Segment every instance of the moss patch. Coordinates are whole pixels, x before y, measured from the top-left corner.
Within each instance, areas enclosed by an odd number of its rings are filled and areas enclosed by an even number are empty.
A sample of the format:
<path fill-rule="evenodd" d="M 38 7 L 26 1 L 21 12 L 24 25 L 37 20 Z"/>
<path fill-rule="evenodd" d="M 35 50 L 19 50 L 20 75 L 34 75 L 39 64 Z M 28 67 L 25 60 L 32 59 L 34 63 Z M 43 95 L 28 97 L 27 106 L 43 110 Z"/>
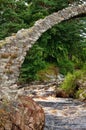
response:
<path fill-rule="evenodd" d="M 12 35 L 14 36 L 7 37 L 3 40 L 0 40 L 0 48 L 5 45 L 11 43 L 11 39 L 14 39 L 16 35 Z"/>
<path fill-rule="evenodd" d="M 0 48 L 4 45 L 6 44 L 5 40 L 1 40 L 0 43 Z"/>

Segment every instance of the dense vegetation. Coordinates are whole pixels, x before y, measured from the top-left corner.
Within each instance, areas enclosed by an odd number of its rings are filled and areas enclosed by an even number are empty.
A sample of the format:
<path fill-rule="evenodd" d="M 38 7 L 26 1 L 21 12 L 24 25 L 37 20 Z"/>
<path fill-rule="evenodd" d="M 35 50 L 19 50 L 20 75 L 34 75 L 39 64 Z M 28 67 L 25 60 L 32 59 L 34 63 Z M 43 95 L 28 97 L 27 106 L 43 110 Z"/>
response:
<path fill-rule="evenodd" d="M 22 66 L 20 75 L 19 80 L 22 82 L 29 82 L 35 80 L 40 80 L 39 72 L 44 69 L 46 69 L 53 65 L 54 66 L 59 68 L 59 73 L 61 73 L 65 75 L 69 72 L 73 73 L 76 69 L 81 69 L 84 64 L 86 61 L 86 40 L 84 36 L 83 38 L 83 35 L 86 31 L 86 17 L 81 17 L 83 18 L 77 18 L 66 21 L 63 22 L 58 25 L 55 26 L 51 29 L 44 33 L 41 37 L 36 43 L 30 50 L 27 54 L 26 58 Z M 34 22 L 41 18 L 43 18 L 48 15 L 50 14 L 66 7 L 73 3 L 74 3 L 78 4 L 79 0 L 33 0 L 18 0 L 20 1 L 14 0 L 0 0 L 0 39 L 2 39 L 7 36 L 11 35 L 12 33 L 16 33 L 19 29 L 24 28 L 28 28 L 34 24 Z"/>
<path fill-rule="evenodd" d="M 80 70 L 78 70 L 72 73 L 73 74 L 69 73 L 67 74 L 64 81 L 61 85 L 60 87 L 65 93 L 68 97 L 79 98 L 83 100 L 84 98 L 86 101 L 86 87 L 85 89 L 86 85 L 85 83 L 86 79 L 86 64 L 84 64 L 83 68 Z"/>

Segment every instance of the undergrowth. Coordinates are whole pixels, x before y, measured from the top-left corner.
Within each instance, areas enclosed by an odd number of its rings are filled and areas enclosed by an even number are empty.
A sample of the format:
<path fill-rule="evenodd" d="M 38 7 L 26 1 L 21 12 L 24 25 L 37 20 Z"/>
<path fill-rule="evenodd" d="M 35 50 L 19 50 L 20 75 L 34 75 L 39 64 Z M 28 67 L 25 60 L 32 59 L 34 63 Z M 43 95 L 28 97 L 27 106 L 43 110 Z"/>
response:
<path fill-rule="evenodd" d="M 68 75 L 66 76 L 64 81 L 60 87 L 63 89 L 61 90 L 64 90 L 67 95 L 68 93 L 69 97 L 79 98 L 78 97 L 78 95 L 84 90 L 79 89 L 77 85 L 77 81 L 82 80 L 80 79 L 84 79 L 85 76 L 86 78 L 86 63 L 83 68 L 81 70 L 77 70 L 72 73 L 72 74 L 70 73 L 66 74 Z"/>

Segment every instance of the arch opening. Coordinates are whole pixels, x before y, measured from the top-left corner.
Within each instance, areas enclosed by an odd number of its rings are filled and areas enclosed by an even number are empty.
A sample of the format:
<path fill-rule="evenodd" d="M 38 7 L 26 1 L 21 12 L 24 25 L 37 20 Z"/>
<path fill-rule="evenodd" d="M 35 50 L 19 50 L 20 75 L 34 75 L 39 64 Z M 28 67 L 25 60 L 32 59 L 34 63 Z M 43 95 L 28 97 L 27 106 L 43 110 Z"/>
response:
<path fill-rule="evenodd" d="M 22 65 L 20 73 L 20 78 L 19 76 L 20 81 L 24 81 L 23 80 L 27 83 L 28 83 L 35 80 L 38 81 L 45 81 L 50 79 L 45 76 L 46 74 L 47 76 L 50 72 L 52 76 L 53 75 L 58 75 L 58 73 L 65 75 L 69 72 L 74 73 L 72 72 L 76 69 L 80 69 L 80 68 L 82 65 L 82 63 L 85 63 L 85 54 L 84 56 L 85 51 L 83 51 L 84 46 L 85 48 L 85 43 L 83 43 L 83 48 L 81 45 L 83 41 L 82 40 L 81 35 L 80 37 L 81 32 L 79 32 L 81 27 L 79 28 L 79 24 L 81 26 L 81 21 L 77 26 L 78 19 L 71 19 L 68 21 L 64 21 L 54 26 L 50 29 L 44 33 L 42 35 L 28 52 L 28 53 Z M 82 56 L 79 54 L 83 52 L 83 56 Z M 73 41 L 74 39 L 74 37 L 76 37 L 75 41 Z M 57 71 L 57 74 L 54 72 Z M 71 28 L 72 26 L 72 30 Z M 76 30 L 75 28 L 76 26 Z M 77 33 L 77 37 L 76 35 Z M 26 70 L 25 68 L 26 66 Z"/>

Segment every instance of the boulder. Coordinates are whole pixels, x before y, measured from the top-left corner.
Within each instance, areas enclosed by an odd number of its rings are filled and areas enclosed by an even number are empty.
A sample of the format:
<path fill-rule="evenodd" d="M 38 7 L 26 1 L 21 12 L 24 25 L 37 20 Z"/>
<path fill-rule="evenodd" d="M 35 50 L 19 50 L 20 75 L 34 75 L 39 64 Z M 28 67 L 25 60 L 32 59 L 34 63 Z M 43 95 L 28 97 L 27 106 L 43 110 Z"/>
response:
<path fill-rule="evenodd" d="M 60 88 L 56 88 L 55 93 L 56 91 L 56 97 L 68 98 L 69 96 L 65 91 Z"/>
<path fill-rule="evenodd" d="M 5 99 L 1 100 L 0 103 L 0 130 L 43 130 L 44 126 L 45 118 L 44 112 L 41 106 L 40 106 L 31 99 L 30 97 L 26 96 L 19 96 L 17 100 L 15 101 L 9 101 Z"/>
<path fill-rule="evenodd" d="M 81 79 L 77 80 L 77 83 L 76 83 L 79 89 L 80 88 L 81 89 L 86 88 L 86 76 L 82 77 Z"/>
<path fill-rule="evenodd" d="M 80 99 L 82 101 L 86 101 L 86 76 L 82 77 L 80 78 L 82 79 L 77 80 L 77 83 L 76 84 L 78 89 L 76 93 L 76 98 Z"/>

